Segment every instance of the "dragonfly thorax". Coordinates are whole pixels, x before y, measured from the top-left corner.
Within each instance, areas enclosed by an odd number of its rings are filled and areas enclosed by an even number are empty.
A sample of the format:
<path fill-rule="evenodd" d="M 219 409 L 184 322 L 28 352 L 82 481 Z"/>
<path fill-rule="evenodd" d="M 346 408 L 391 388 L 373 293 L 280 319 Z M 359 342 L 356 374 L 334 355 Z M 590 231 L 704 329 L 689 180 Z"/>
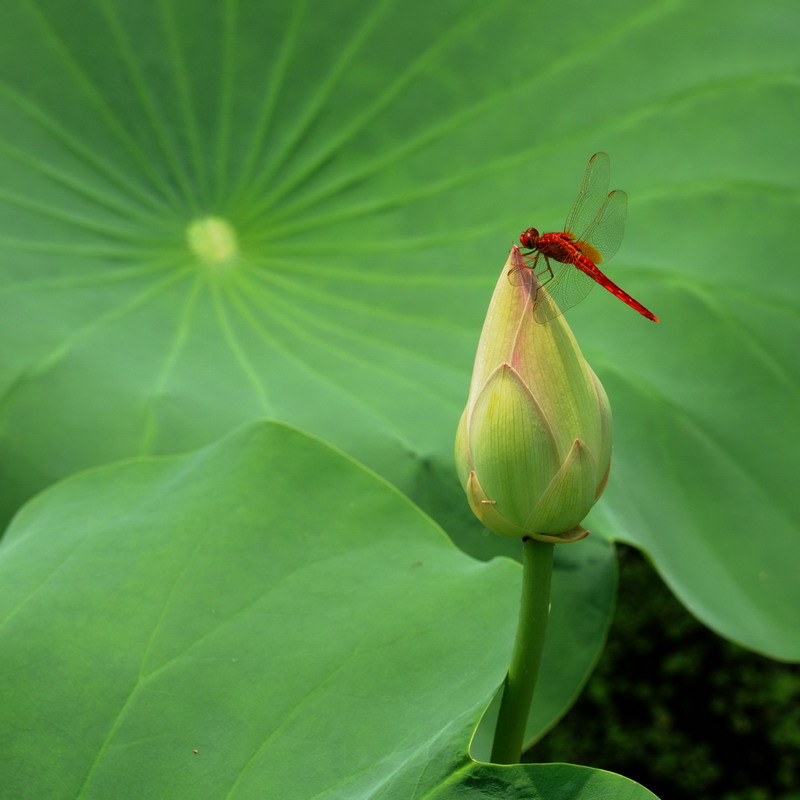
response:
<path fill-rule="evenodd" d="M 565 263 L 577 264 L 585 256 L 582 252 L 576 245 L 570 233 L 566 232 L 545 233 L 537 238 L 535 249 L 540 253 L 547 258 L 553 259 L 560 262 Z"/>
<path fill-rule="evenodd" d="M 538 253 L 550 259 L 564 263 L 576 263 L 581 257 L 581 252 L 576 246 L 571 234 L 567 232 L 557 232 L 541 234 L 534 228 L 529 228 L 520 235 L 520 242 L 525 248 Z"/>

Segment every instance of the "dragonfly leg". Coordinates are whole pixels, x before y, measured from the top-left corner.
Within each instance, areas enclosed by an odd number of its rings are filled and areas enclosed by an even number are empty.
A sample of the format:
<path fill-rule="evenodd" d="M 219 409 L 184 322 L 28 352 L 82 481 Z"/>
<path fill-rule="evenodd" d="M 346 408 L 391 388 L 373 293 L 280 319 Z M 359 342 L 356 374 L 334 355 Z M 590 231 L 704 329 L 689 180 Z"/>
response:
<path fill-rule="evenodd" d="M 512 267 L 508 272 L 507 275 L 510 280 L 514 274 L 523 272 L 523 270 L 528 270 L 535 271 L 536 265 L 538 261 L 540 254 L 537 253 L 535 256 L 528 254 L 522 254 L 524 259 L 527 261 L 525 266 Z M 515 280 L 510 281 L 515 285 L 518 285 Z"/>
<path fill-rule="evenodd" d="M 540 291 L 555 277 L 548 257 L 542 254 L 545 262 L 545 267 L 541 272 L 536 273 L 539 284 L 534 295 L 534 309 L 541 302 L 539 295 Z M 535 270 L 536 262 L 531 265 L 531 269 Z M 545 275 L 549 276 L 545 280 L 542 279 Z M 538 262 L 538 255 L 536 260 Z"/>
<path fill-rule="evenodd" d="M 549 259 L 545 254 L 544 258 L 545 264 L 545 269 L 543 269 L 541 273 L 537 273 L 537 277 L 540 279 L 540 283 L 544 285 L 553 279 L 554 275 Z M 546 280 L 542 280 L 542 277 L 549 273 L 549 275 Z"/>

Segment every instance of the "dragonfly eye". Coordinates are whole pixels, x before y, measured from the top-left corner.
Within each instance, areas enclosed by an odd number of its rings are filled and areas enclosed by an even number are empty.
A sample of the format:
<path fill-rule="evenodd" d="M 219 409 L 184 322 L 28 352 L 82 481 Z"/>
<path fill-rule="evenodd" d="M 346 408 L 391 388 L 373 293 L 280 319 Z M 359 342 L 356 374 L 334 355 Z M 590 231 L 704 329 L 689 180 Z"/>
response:
<path fill-rule="evenodd" d="M 531 249 L 534 247 L 533 243 L 533 239 L 539 237 L 539 233 L 537 229 L 533 228 L 529 228 L 523 232 L 520 236 L 520 242 L 523 247 Z"/>

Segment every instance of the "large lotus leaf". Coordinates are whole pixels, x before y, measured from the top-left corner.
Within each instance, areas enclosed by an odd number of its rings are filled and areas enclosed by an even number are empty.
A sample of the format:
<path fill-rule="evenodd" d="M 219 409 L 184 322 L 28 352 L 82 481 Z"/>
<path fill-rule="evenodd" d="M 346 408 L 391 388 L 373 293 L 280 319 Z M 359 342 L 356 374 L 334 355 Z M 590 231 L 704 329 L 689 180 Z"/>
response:
<path fill-rule="evenodd" d="M 469 797 L 496 797 L 499 786 L 521 798 L 591 798 L 595 784 L 631 799 L 653 796 L 627 779 L 584 767 L 551 765 L 510 768 L 481 766 L 467 755 L 471 732 L 504 673 L 513 635 L 520 582 L 520 565 L 505 558 L 480 563 L 459 551 L 432 521 L 383 480 L 316 440 L 276 423 L 256 423 L 191 456 L 131 461 L 86 472 L 51 489 L 23 508 L 0 547 L 0 741 L 0 794 L 5 798 L 267 798 L 447 798 L 461 785 Z"/>
<path fill-rule="evenodd" d="M 721 633 L 774 656 L 800 658 L 800 586 L 789 569 L 800 557 L 792 437 L 800 393 L 795 343 L 800 333 L 797 257 L 790 237 L 798 216 L 798 3 L 557 2 L 261 2 L 257 0 L 27 1 L 7 4 L 0 36 L 0 232 L 3 312 L 0 316 L 0 453 L 6 516 L 37 489 L 78 468 L 136 454 L 177 452 L 201 445 L 253 416 L 272 415 L 330 439 L 422 502 L 469 551 L 478 552 L 486 541 L 468 514 L 452 473 L 451 446 L 483 313 L 509 244 L 525 226 L 559 229 L 589 154 L 601 148 L 613 154 L 613 183 L 631 194 L 627 239 L 610 272 L 614 278 L 664 320 L 655 326 L 600 289 L 570 315 L 580 342 L 608 388 L 618 430 L 612 477 L 596 521 L 603 533 L 643 545 L 686 605 Z"/>

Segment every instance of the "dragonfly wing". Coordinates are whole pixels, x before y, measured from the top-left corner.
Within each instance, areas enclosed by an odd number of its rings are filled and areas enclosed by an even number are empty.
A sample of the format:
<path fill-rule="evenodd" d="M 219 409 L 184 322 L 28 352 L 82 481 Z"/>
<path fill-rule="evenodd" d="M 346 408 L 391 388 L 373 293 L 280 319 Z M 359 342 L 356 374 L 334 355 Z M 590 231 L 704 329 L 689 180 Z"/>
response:
<path fill-rule="evenodd" d="M 578 236 L 591 225 L 607 196 L 610 182 L 610 158 L 606 153 L 600 152 L 592 156 L 586 168 L 581 185 L 578 196 L 567 218 L 564 230 L 573 234 L 574 238 L 583 238 Z"/>
<path fill-rule="evenodd" d="M 558 316 L 584 299 L 595 285 L 595 281 L 572 264 L 565 264 L 551 261 L 553 276 L 549 277 L 549 271 L 537 270 L 541 285 L 533 301 L 533 309 L 534 319 L 540 323 L 544 323 Z"/>
<path fill-rule="evenodd" d="M 624 226 L 627 213 L 627 195 L 624 191 L 616 190 L 609 194 L 586 229 L 576 233 L 578 247 L 596 264 L 610 260 L 619 248 L 624 234 Z"/>
<path fill-rule="evenodd" d="M 510 283 L 515 286 L 524 286 L 531 290 L 533 279 L 533 275 L 540 257 L 541 256 L 537 255 L 532 258 L 529 257 L 524 266 L 520 265 L 509 270 L 507 276 Z"/>

